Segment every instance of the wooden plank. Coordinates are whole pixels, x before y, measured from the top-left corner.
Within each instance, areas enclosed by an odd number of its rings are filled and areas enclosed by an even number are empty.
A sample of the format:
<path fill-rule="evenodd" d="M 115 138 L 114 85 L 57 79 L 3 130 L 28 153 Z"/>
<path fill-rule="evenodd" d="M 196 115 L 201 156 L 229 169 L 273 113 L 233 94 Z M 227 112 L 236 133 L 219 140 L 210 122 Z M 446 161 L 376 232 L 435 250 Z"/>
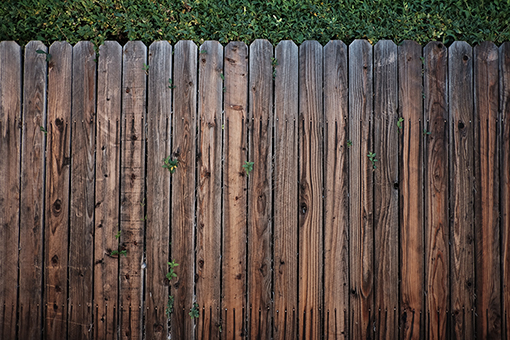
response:
<path fill-rule="evenodd" d="M 423 192 L 420 185 L 423 181 L 423 150 L 424 126 L 422 122 L 423 106 L 422 93 L 423 89 L 422 76 L 423 64 L 421 60 L 422 56 L 422 48 L 417 42 L 407 40 L 398 47 L 399 105 L 399 111 L 403 119 L 399 133 L 401 139 L 400 148 L 401 152 L 399 172 L 400 204 L 400 219 L 401 231 L 400 235 L 401 277 L 400 300 L 401 330 L 401 339 L 419 339 L 425 337 L 423 320 L 424 304 L 423 296 L 424 286 L 424 238 L 423 234 L 424 212 Z"/>
<path fill-rule="evenodd" d="M 248 47 L 242 42 L 230 42 L 224 49 L 224 136 L 223 215 L 223 260 L 222 264 L 223 282 L 222 286 L 223 306 L 223 326 L 225 339 L 233 339 L 245 336 L 246 276 L 246 190 L 247 186 L 246 175 L 242 167 L 247 159 L 247 150 L 246 126 L 248 98 Z"/>
<path fill-rule="evenodd" d="M 397 125 L 399 119 L 397 110 L 398 100 L 397 61 L 397 46 L 390 40 L 381 40 L 374 46 L 374 151 L 377 161 L 373 164 L 376 168 L 374 172 L 375 177 L 374 200 L 374 227 L 375 247 L 374 251 L 375 281 L 375 295 L 376 329 L 377 337 L 381 339 L 398 338 L 398 319 L 397 315 L 399 291 L 399 260 L 398 247 L 399 243 L 398 168 L 398 138 L 400 130 Z"/>
<path fill-rule="evenodd" d="M 478 316 L 475 320 L 476 324 L 476 335 L 484 339 L 490 339 L 501 338 L 500 242 L 499 219 L 499 174 L 498 131 L 499 89 L 498 69 L 499 65 L 498 48 L 493 43 L 485 42 L 474 47 L 474 103 L 475 107 L 474 132 L 475 198 L 475 215 L 476 287 L 476 309 Z"/>
<path fill-rule="evenodd" d="M 349 139 L 352 144 L 349 151 L 350 193 L 350 253 L 350 289 L 351 293 L 350 302 L 351 308 L 350 331 L 352 338 L 372 338 L 374 317 L 373 266 L 373 167 L 367 156 L 369 152 L 373 152 L 373 126 L 372 122 L 373 116 L 373 61 L 372 47 L 367 40 L 355 40 L 349 47 L 349 109 L 350 113 L 349 126 Z"/>
<path fill-rule="evenodd" d="M 0 191 L 0 205 L 2 209 L 0 216 L 0 267 L 0 339 L 15 339 L 17 322 L 16 317 L 17 304 L 18 260 L 20 186 L 19 180 L 20 172 L 21 108 L 21 78 L 22 73 L 21 62 L 22 58 L 21 49 L 17 43 L 4 41 L 0 43 L 0 160 L 0 187 L 4 189 Z"/>
<path fill-rule="evenodd" d="M 47 52 L 48 48 L 38 41 L 30 41 L 25 48 L 23 91 L 23 129 L 22 133 L 20 225 L 19 246 L 19 306 L 18 337 L 22 339 L 31 339 L 40 337 L 42 333 L 42 298 L 43 238 L 45 154 L 46 134 L 42 131 L 41 126 L 46 132 L 46 113 L 47 63 L 45 54 L 35 52 L 39 50 Z"/>
<path fill-rule="evenodd" d="M 146 274 L 145 301 L 146 305 L 145 328 L 147 339 L 163 339 L 167 337 L 168 327 L 166 308 L 169 297 L 169 280 L 165 277 L 168 270 L 170 232 L 169 228 L 170 214 L 170 172 L 163 167 L 163 160 L 171 155 L 171 120 L 172 86 L 169 81 L 172 77 L 172 47 L 167 41 L 158 41 L 149 46 L 149 62 L 147 132 L 147 165 L 146 186 L 147 190 L 146 209 L 147 220 L 146 237 Z"/>
<path fill-rule="evenodd" d="M 95 303 L 94 320 L 94 339 L 116 339 L 118 324 L 118 275 L 119 256 L 111 254 L 113 250 L 118 250 L 119 213 L 120 205 L 120 154 L 121 146 L 120 142 L 121 104 L 122 70 L 122 48 L 118 42 L 108 41 L 99 47 L 97 91 L 97 130 L 96 169 L 96 184 L 94 267 L 94 299 Z"/>
<path fill-rule="evenodd" d="M 73 49 L 72 113 L 71 144 L 71 178 L 69 250 L 69 274 L 68 325 L 68 338 L 77 339 L 87 339 L 91 337 L 93 308 L 92 304 L 93 292 L 93 245 L 95 200 L 94 195 L 95 152 L 96 68 L 96 54 L 92 43 L 83 41 L 76 44 Z"/>
<path fill-rule="evenodd" d="M 449 308 L 449 228 L 448 201 L 449 197 L 448 186 L 448 123 L 447 98 L 448 94 L 447 81 L 447 48 L 439 42 L 430 42 L 424 49 L 424 125 L 424 189 L 425 225 L 424 229 L 425 239 L 425 296 L 426 330 L 426 339 L 441 339 L 448 338 L 446 312 Z"/>
<path fill-rule="evenodd" d="M 198 327 L 198 339 L 220 339 L 221 333 L 221 236 L 222 210 L 221 196 L 222 188 L 222 110 L 223 82 L 221 76 L 223 69 L 223 47 L 218 41 L 206 41 L 200 48 L 198 114 L 200 118 L 200 135 L 198 165 L 197 212 L 197 244 L 196 267 L 197 275 L 196 286 L 197 302 L 201 308 L 200 323 L 206 327 Z"/>
<path fill-rule="evenodd" d="M 172 257 L 180 265 L 176 269 L 177 276 L 172 284 L 175 304 L 175 310 L 172 316 L 172 335 L 177 339 L 183 339 L 192 338 L 194 333 L 193 320 L 188 314 L 194 303 L 194 295 L 195 261 L 194 254 L 195 248 L 194 244 L 195 230 L 194 226 L 195 210 L 195 186 L 196 148 L 195 141 L 197 126 L 196 118 L 197 94 L 197 46 L 191 41 L 180 41 L 175 46 L 174 63 L 179 66 L 174 69 L 174 79 L 175 88 L 174 92 L 173 143 L 173 154 L 179 161 L 178 168 L 172 178 L 172 202 L 171 213 L 172 229 L 171 233 L 172 251 Z"/>
<path fill-rule="evenodd" d="M 277 64 L 275 68 L 275 110 L 274 133 L 274 223 L 273 230 L 274 247 L 274 339 L 297 339 L 297 324 L 298 264 L 297 260 L 298 246 L 298 216 L 296 212 L 298 181 L 298 133 L 297 129 L 298 105 L 298 48 L 292 41 L 288 40 L 279 43 L 275 50 Z"/>
<path fill-rule="evenodd" d="M 348 75 L 347 46 L 341 41 L 330 41 L 324 48 L 324 178 L 324 273 L 324 310 L 325 316 L 324 325 L 325 333 L 324 337 L 328 339 L 336 339 L 345 337 L 348 333 L 349 287 L 349 252 L 348 237 L 349 229 L 348 152 Z"/>
<path fill-rule="evenodd" d="M 45 250 L 45 338 L 50 339 L 59 339 L 66 333 L 67 323 L 67 285 L 69 202 L 70 157 L 71 109 L 72 99 L 71 95 L 72 83 L 72 46 L 66 42 L 56 42 L 51 45 L 49 51 L 51 58 L 49 65 L 48 82 L 47 154 L 46 165 L 47 172 L 46 179 Z"/>
<path fill-rule="evenodd" d="M 450 139 L 450 195 L 451 229 L 450 233 L 451 251 L 451 287 L 452 337 L 456 339 L 471 339 L 476 335 L 471 312 L 474 308 L 474 230 L 474 198 L 473 141 L 474 135 L 473 118 L 473 73 L 472 50 L 471 46 L 464 42 L 456 41 L 449 48 L 448 64 L 449 74 L 448 83 L 449 87 Z"/>
<path fill-rule="evenodd" d="M 146 47 L 141 41 L 130 41 L 123 47 L 121 137 L 121 173 L 120 186 L 121 190 L 120 223 L 121 233 L 119 251 L 126 251 L 126 256 L 118 255 L 120 259 L 120 296 L 119 300 L 120 308 L 120 338 L 125 339 L 138 339 L 141 333 L 142 321 L 141 313 L 142 309 L 143 256 L 144 244 L 145 208 L 145 126 L 146 84 Z"/>
<path fill-rule="evenodd" d="M 273 46 L 266 40 L 257 39 L 250 45 L 249 60 L 249 116 L 250 122 L 248 126 L 249 150 L 249 161 L 254 163 L 253 169 L 248 176 L 248 286 L 249 316 L 249 337 L 256 339 L 270 339 L 272 331 L 272 251 L 271 247 L 272 235 L 272 225 L 271 221 L 272 205 L 272 118 L 273 92 L 272 71 Z"/>
<path fill-rule="evenodd" d="M 504 337 L 508 338 L 510 331 L 510 43 L 506 42 L 500 46 L 499 50 L 500 92 L 501 132 L 500 151 L 501 149 L 500 161 L 500 202 L 501 210 L 500 214 L 501 220 L 501 242 L 502 280 L 502 324 Z"/>
<path fill-rule="evenodd" d="M 298 302 L 299 310 L 300 329 L 299 334 L 304 338 L 321 338 L 321 316 L 323 296 L 322 282 L 323 274 L 323 200 L 323 171 L 322 167 L 323 155 L 323 121 L 322 82 L 322 46 L 316 41 L 306 41 L 300 46 L 299 53 L 299 110 L 300 135 L 299 140 L 299 211 L 299 298 Z"/>

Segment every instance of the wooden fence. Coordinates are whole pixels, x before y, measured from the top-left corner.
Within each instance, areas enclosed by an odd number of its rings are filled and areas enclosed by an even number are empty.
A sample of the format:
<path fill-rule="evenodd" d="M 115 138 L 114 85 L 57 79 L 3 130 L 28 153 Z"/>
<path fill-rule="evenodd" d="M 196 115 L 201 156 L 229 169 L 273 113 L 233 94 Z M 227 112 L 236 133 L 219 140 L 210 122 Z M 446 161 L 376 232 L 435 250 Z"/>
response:
<path fill-rule="evenodd" d="M 23 50 L 14 42 L 0 42 L 0 339 L 141 339 L 192 339 L 323 339 L 445 339 L 508 339 L 510 332 L 510 45 L 483 43 L 473 48 L 462 41 L 448 47 L 434 41 L 423 47 L 409 40 L 398 46 L 389 40 L 372 44 L 358 39 L 348 46 L 337 40 L 323 46 L 312 40 L 299 46 L 284 40 L 275 47 L 261 39 L 251 44 L 206 42 L 199 47 L 189 41 L 154 44 L 105 42 L 97 55 L 92 44 L 56 42 L 49 47 L 32 40 Z M 163 167 L 165 159 L 179 161 L 174 173 Z M 174 259 L 176 277 L 167 277 Z M 167 308 L 173 296 L 173 312 L 167 317 Z"/>

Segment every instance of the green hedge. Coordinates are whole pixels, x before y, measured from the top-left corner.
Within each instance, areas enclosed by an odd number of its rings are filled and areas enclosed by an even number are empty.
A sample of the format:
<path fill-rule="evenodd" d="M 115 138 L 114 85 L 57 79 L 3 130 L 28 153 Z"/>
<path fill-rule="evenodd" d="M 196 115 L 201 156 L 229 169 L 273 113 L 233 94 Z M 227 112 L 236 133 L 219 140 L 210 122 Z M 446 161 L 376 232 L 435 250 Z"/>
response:
<path fill-rule="evenodd" d="M 407 1 L 385 0 L 302 0 L 269 0 L 259 1 L 237 0 L 65 0 L 4 0 L 0 6 L 0 40 L 14 40 L 24 45 L 31 40 L 40 40 L 48 44 L 57 40 L 66 40 L 73 44 L 81 40 L 91 40 L 97 45 L 106 40 L 116 40 L 122 42 L 130 40 L 141 40 L 148 44 L 155 40 L 168 40 L 173 43 L 183 39 L 190 39 L 199 44 L 206 40 L 217 40 L 223 43 L 234 40 L 240 40 L 248 43 L 258 38 L 266 38 L 274 44 L 281 40 L 292 39 L 298 44 L 309 39 L 317 40 L 323 44 L 332 39 L 340 39 L 349 44 L 353 39 L 364 38 L 373 43 L 381 39 L 390 39 L 398 43 L 407 38 L 422 43 L 435 39 L 447 44 L 455 40 L 464 40 L 473 45 L 485 40 L 493 41 L 498 44 L 510 40 L 510 0 L 411 0 Z"/>

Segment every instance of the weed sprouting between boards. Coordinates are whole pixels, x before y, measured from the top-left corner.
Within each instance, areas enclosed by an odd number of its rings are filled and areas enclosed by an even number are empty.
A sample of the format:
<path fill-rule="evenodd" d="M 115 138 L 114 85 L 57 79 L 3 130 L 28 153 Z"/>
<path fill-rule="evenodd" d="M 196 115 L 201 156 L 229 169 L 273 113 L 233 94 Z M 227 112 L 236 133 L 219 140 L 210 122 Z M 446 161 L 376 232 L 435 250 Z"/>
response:
<path fill-rule="evenodd" d="M 173 278 L 177 277 L 177 276 L 174 271 L 174 268 L 178 266 L 180 264 L 176 263 L 174 258 L 171 262 L 167 262 L 169 269 L 168 274 L 167 272 L 166 277 L 169 282 L 170 283 Z M 166 310 L 165 311 L 167 317 L 170 317 L 170 314 L 173 312 L 174 298 L 171 294 L 168 297 Z"/>

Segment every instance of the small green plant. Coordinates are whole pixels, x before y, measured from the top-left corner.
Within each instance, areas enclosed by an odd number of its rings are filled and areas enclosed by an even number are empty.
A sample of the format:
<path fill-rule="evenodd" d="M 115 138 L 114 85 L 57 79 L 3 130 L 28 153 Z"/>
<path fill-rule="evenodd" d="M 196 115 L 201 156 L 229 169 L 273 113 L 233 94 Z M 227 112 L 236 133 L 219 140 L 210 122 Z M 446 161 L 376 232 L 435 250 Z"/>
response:
<path fill-rule="evenodd" d="M 40 126 L 40 131 L 44 133 L 44 135 L 47 135 L 48 132 L 47 131 L 43 126 Z"/>
<path fill-rule="evenodd" d="M 349 141 L 348 139 L 346 143 L 348 148 L 349 148 L 353 145 L 352 140 L 349 139 Z"/>
<path fill-rule="evenodd" d="M 425 65 L 425 58 L 424 57 L 420 57 L 420 59 L 423 65 L 424 63 Z"/>
<path fill-rule="evenodd" d="M 191 308 L 189 314 L 192 319 L 198 318 L 199 316 L 199 307 L 198 303 L 195 302 Z"/>
<path fill-rule="evenodd" d="M 402 128 L 402 122 L 404 122 L 404 118 L 403 117 L 399 117 L 397 122 L 397 126 L 399 129 L 400 131 Z"/>
<path fill-rule="evenodd" d="M 254 170 L 253 169 L 254 162 L 251 162 L 245 161 L 245 164 L 241 167 L 243 167 L 245 171 L 247 176 L 249 176 L 250 172 Z"/>
<path fill-rule="evenodd" d="M 47 52 L 40 49 L 36 50 L 36 53 L 41 54 L 45 54 L 46 56 L 46 62 L 49 62 L 50 61 L 52 56 L 51 55 L 51 54 Z"/>
<path fill-rule="evenodd" d="M 368 155 L 367 155 L 372 164 L 374 170 L 378 168 L 377 167 L 375 163 L 378 162 L 378 161 L 376 157 L 376 153 L 372 152 L 369 152 Z"/>
<path fill-rule="evenodd" d="M 170 282 L 173 278 L 177 277 L 177 273 L 175 275 L 174 268 L 180 264 L 176 263 L 175 264 L 175 259 L 170 262 L 167 262 L 169 269 L 168 273 L 165 275 L 170 284 Z M 174 298 L 171 294 L 168 297 L 166 310 L 165 311 L 167 317 L 170 317 L 170 314 L 173 312 Z"/>
<path fill-rule="evenodd" d="M 222 73 L 220 73 L 220 76 L 224 83 L 225 79 L 224 74 Z M 226 87 L 224 86 L 222 90 L 223 90 L 223 93 L 227 92 L 226 91 Z"/>
<path fill-rule="evenodd" d="M 207 50 L 203 49 L 199 51 L 201 52 L 199 53 L 203 54 L 207 54 L 209 52 Z"/>
<path fill-rule="evenodd" d="M 169 156 L 163 160 L 164 163 L 162 167 L 168 169 L 172 175 L 174 173 L 178 166 L 178 159 L 172 159 L 171 156 Z"/>
<path fill-rule="evenodd" d="M 121 235 L 121 230 L 120 230 L 116 233 L 115 237 L 118 241 Z"/>
<path fill-rule="evenodd" d="M 422 96 L 422 98 L 425 99 L 426 97 L 425 93 L 423 91 Z"/>
<path fill-rule="evenodd" d="M 431 132 L 429 131 L 425 128 L 424 127 L 423 134 L 424 135 L 426 136 L 431 134 Z"/>
<path fill-rule="evenodd" d="M 173 89 L 176 87 L 173 85 L 173 82 L 171 78 L 169 78 L 168 83 L 169 81 L 169 85 L 168 88 Z"/>
<path fill-rule="evenodd" d="M 122 255 L 126 257 L 127 257 L 127 250 L 113 250 L 112 252 L 111 250 L 110 256 L 115 256 Z"/>
<path fill-rule="evenodd" d="M 276 58 L 272 57 L 271 59 L 272 59 L 273 75 L 273 79 L 277 78 L 276 77 L 277 72 L 275 67 L 278 65 L 278 60 Z"/>
<path fill-rule="evenodd" d="M 145 70 L 146 75 L 148 75 L 148 72 L 150 67 L 149 65 L 144 63 L 143 66 L 144 72 Z"/>

